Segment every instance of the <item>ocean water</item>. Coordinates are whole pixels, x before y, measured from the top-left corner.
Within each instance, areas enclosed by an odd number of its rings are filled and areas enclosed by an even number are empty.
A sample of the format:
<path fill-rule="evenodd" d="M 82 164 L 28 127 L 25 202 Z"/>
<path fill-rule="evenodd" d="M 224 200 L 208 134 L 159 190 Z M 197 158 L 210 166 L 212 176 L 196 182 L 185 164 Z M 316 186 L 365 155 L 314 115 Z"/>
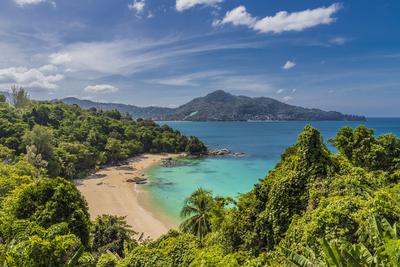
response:
<path fill-rule="evenodd" d="M 211 148 L 228 148 L 236 152 L 244 152 L 246 156 L 237 158 L 233 157 L 210 157 L 201 159 L 183 160 L 175 167 L 167 167 L 155 166 L 147 171 L 152 182 L 145 186 L 150 193 L 151 201 L 163 211 L 176 222 L 180 221 L 179 215 L 184 199 L 196 189 L 200 187 L 210 190 L 216 195 L 237 197 L 240 193 L 246 193 L 276 165 L 285 149 L 296 142 L 297 136 L 305 125 L 310 124 L 320 130 L 326 143 L 328 139 L 334 137 L 339 129 L 344 126 L 354 127 L 361 124 L 374 129 L 376 134 L 393 133 L 400 137 L 400 118 L 373 118 L 363 122 L 326 121 L 322 122 L 207 122 L 170 122 L 164 123 L 180 131 L 186 135 L 193 135 L 198 137 Z M 334 151 L 333 147 L 328 144 L 329 148 Z"/>

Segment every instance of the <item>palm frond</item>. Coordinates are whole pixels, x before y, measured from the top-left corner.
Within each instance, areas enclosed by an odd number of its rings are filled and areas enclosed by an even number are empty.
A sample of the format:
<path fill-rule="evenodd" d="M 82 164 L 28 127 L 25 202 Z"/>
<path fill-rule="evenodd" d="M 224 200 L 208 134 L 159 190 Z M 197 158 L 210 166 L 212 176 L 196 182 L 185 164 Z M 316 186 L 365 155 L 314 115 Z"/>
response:
<path fill-rule="evenodd" d="M 285 258 L 287 262 L 293 266 L 306 267 L 314 267 L 318 266 L 318 265 L 305 257 L 301 255 L 300 255 L 293 251 L 289 249 L 283 247 L 281 248 L 285 256 Z"/>
<path fill-rule="evenodd" d="M 78 262 L 84 251 L 84 246 L 80 246 L 73 256 L 72 257 L 65 266 L 66 267 L 70 267 L 77 266 L 78 264 Z"/>

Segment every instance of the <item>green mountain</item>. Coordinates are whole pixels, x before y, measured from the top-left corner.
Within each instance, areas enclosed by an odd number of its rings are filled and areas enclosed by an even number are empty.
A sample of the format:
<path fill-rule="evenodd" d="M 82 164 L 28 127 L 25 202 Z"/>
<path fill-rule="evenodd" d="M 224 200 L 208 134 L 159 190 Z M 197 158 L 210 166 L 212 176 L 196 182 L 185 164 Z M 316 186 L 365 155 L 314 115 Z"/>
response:
<path fill-rule="evenodd" d="M 94 108 L 101 110 L 117 110 L 120 112 L 125 114 L 128 113 L 135 118 L 152 119 L 163 120 L 167 114 L 171 114 L 171 109 L 162 107 L 139 107 L 132 105 L 123 104 L 115 103 L 106 103 L 96 102 L 88 100 L 83 100 L 73 97 L 69 97 L 60 100 L 66 104 L 71 105 L 75 104 L 85 109 Z"/>
<path fill-rule="evenodd" d="M 219 90 L 202 97 L 196 98 L 189 102 L 177 108 L 145 107 L 139 107 L 131 105 L 108 103 L 99 103 L 91 101 L 74 98 L 67 98 L 60 100 L 65 103 L 70 104 L 76 104 L 84 108 L 94 108 L 107 110 L 116 109 L 124 113 L 128 113 L 137 118 L 141 118 L 157 120 L 172 120 L 195 121 L 240 121 L 257 120 L 261 121 L 278 120 L 305 120 L 309 121 L 322 120 L 353 120 L 362 121 L 366 118 L 362 116 L 347 115 L 334 111 L 325 111 L 318 109 L 311 109 L 290 105 L 271 98 L 263 97 L 258 97 L 254 98 L 245 96 L 236 96 L 221 90 Z"/>

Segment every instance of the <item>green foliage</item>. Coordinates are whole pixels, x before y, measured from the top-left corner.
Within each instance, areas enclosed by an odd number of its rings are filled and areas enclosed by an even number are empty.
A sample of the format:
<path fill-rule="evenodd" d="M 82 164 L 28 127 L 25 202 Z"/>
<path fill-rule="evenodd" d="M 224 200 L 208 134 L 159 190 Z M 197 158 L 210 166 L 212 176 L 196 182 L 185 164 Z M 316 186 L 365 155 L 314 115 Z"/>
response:
<path fill-rule="evenodd" d="M 36 235 L 34 235 L 27 238 L 27 239 L 9 247 L 3 257 L 3 264 L 6 266 L 61 266 L 68 263 L 70 259 L 74 256 L 80 245 L 79 239 L 73 235 L 58 236 L 53 239 L 44 239 Z"/>
<path fill-rule="evenodd" d="M 21 163 L 13 165 L 0 164 L 0 204 L 4 198 L 10 194 L 14 189 L 24 184 L 32 183 L 32 173 L 36 171 L 33 167 L 27 164 L 21 164 Z"/>
<path fill-rule="evenodd" d="M 372 131 L 361 127 L 355 130 L 354 141 L 349 141 L 348 137 L 354 132 L 347 127 L 339 131 L 335 144 L 340 147 L 338 156 L 331 154 L 326 148 L 318 131 L 307 125 L 300 135 L 297 144 L 287 149 L 277 167 L 250 192 L 241 196 L 236 206 L 226 208 L 222 213 L 223 221 L 211 226 L 213 241 L 209 245 L 222 244 L 226 255 L 236 251 L 242 251 L 255 256 L 268 251 L 266 263 L 280 265 L 285 262 L 284 249 L 292 251 L 291 256 L 304 263 L 300 266 L 327 264 L 326 262 L 320 263 L 326 255 L 319 240 L 327 240 L 335 254 L 345 257 L 343 248 L 356 253 L 365 253 L 378 245 L 364 242 L 366 250 L 357 242 L 368 239 L 362 233 L 369 233 L 370 217 L 385 218 L 391 223 L 400 222 L 400 193 L 398 183 L 398 168 L 395 163 L 400 159 L 397 153 L 398 139 L 390 134 L 379 137 L 373 136 Z M 374 147 L 369 144 L 372 142 L 383 146 L 386 154 L 376 155 Z M 363 152 L 352 153 L 358 149 Z M 350 250 L 349 244 L 355 244 Z M 382 261 L 383 255 L 378 256 Z M 397 244 L 392 241 L 387 243 Z"/>
<path fill-rule="evenodd" d="M 86 203 L 83 199 L 73 183 L 67 181 L 61 178 L 53 179 L 44 178 L 35 183 L 27 184 L 19 187 L 3 200 L 3 210 L 12 217 L 16 219 L 20 219 L 32 221 L 43 227 L 47 228 L 55 224 L 62 222 L 67 222 L 69 231 L 79 237 L 83 244 L 88 244 L 89 234 L 89 217 Z"/>
<path fill-rule="evenodd" d="M 198 241 L 193 235 L 189 234 L 181 233 L 175 230 L 172 230 L 160 238 L 149 246 L 153 248 L 157 248 L 165 255 L 171 260 L 171 266 L 189 266 L 195 258 L 195 253 L 197 253 L 197 248 L 201 245 Z"/>
<path fill-rule="evenodd" d="M 109 252 L 102 254 L 99 258 L 97 262 L 96 267 L 113 267 L 117 265 L 117 257 L 113 254 Z"/>
<path fill-rule="evenodd" d="M 106 163 L 115 163 L 144 152 L 156 153 L 161 152 L 169 152 L 174 153 L 181 152 L 198 153 L 206 149 L 203 143 L 194 137 L 189 139 L 180 133 L 167 126 L 160 126 L 151 121 L 145 121 L 135 122 L 129 117 L 121 115 L 118 111 L 84 110 L 76 106 L 69 106 L 61 103 L 29 101 L 29 104 L 18 104 L 18 109 L 6 104 L 0 105 L 0 158 L 4 153 L 18 156 L 24 153 L 29 154 L 27 160 L 40 169 L 47 170 L 48 175 L 52 177 L 61 176 L 69 179 L 82 178 L 90 171 Z M 5 152 L 5 148 L 12 149 Z M 19 90 L 18 94 L 23 94 Z"/>
<path fill-rule="evenodd" d="M 237 267 L 242 266 L 238 260 L 238 255 L 234 254 L 230 254 L 226 255 L 221 247 L 217 246 L 211 246 L 197 251 L 197 254 L 195 254 L 195 260 L 191 263 L 190 267 L 198 267 L 203 266 L 214 267 L 222 267 L 226 266 Z"/>
<path fill-rule="evenodd" d="M 5 113 L 0 113 L 0 153 L 0 214 L 0 263 L 7 266 L 139 266 L 311 266 L 400 266 L 400 246 L 398 225 L 400 221 L 400 198 L 399 139 L 393 135 L 374 136 L 373 131 L 362 126 L 355 129 L 343 128 L 332 141 L 340 153 L 335 155 L 328 151 L 319 132 L 310 126 L 306 126 L 300 135 L 296 144 L 288 148 L 275 168 L 249 192 L 240 196 L 236 202 L 232 198 L 215 197 L 208 191 L 199 188 L 186 199 L 181 213 L 184 220 L 180 227 L 182 232 L 173 230 L 154 241 L 134 241 L 134 234 L 122 217 L 107 215 L 99 216 L 91 225 L 85 202 L 73 183 L 61 178 L 46 178 L 44 168 L 50 176 L 59 173 L 68 178 L 82 177 L 90 169 L 108 162 L 117 162 L 137 153 L 162 151 L 174 152 L 187 150 L 196 154 L 202 151 L 202 144 L 194 138 L 188 139 L 166 126 L 158 126 L 150 121 L 135 122 L 115 111 L 103 112 L 95 110 L 87 111 L 57 103 L 31 103 L 32 107 L 16 109 L 0 104 Z"/>
<path fill-rule="evenodd" d="M 31 101 L 30 102 L 29 96 L 27 92 L 24 88 L 20 87 L 13 86 L 11 87 L 12 93 L 12 104 L 13 104 L 15 108 L 24 108 L 30 105 Z"/>
<path fill-rule="evenodd" d="M 376 216 L 369 219 L 370 225 L 369 230 L 363 233 L 364 235 L 368 236 L 370 242 L 360 243 L 341 242 L 342 246 L 338 246 L 338 240 L 331 241 L 330 243 L 324 238 L 320 239 L 323 254 L 321 259 L 317 259 L 312 251 L 311 251 L 310 255 L 304 256 L 297 253 L 289 249 L 282 248 L 286 262 L 295 266 L 360 266 L 399 266 L 400 260 L 400 250 L 398 232 L 396 224 L 390 225 L 386 219 L 377 222 Z M 303 248 L 303 255 L 305 251 L 310 251 L 309 248 Z"/>
<path fill-rule="evenodd" d="M 94 251 L 102 253 L 109 251 L 113 253 L 117 253 L 118 255 L 123 256 L 125 242 L 134 242 L 132 236 L 136 233 L 129 228 L 131 228 L 126 222 L 124 217 L 113 216 L 109 215 L 103 215 L 97 217 L 94 222 L 93 227 L 92 236 L 93 234 L 93 243 L 92 247 Z"/>
<path fill-rule="evenodd" d="M 207 233 L 211 232 L 211 211 L 213 204 L 213 199 L 210 192 L 203 189 L 199 188 L 188 197 L 185 201 L 181 211 L 181 218 L 187 219 L 179 226 L 182 231 L 190 233 L 197 236 L 202 240 Z"/>
<path fill-rule="evenodd" d="M 170 258 L 165 256 L 162 252 L 157 249 L 151 248 L 144 246 L 138 246 L 131 251 L 126 257 L 117 264 L 118 267 L 160 267 L 173 266 Z"/>
<path fill-rule="evenodd" d="M 335 138 L 329 140 L 334 144 L 341 154 L 348 158 L 354 165 L 365 168 L 369 170 L 375 170 L 392 171 L 400 169 L 400 141 L 394 134 L 387 134 L 376 138 L 372 129 L 369 129 L 364 126 L 359 126 L 353 130 L 349 127 L 345 127 L 340 130 Z"/>
<path fill-rule="evenodd" d="M 317 205 L 314 202 L 318 201 L 313 194 L 312 188 L 323 182 L 326 177 L 335 170 L 335 163 L 331 158 L 330 154 L 323 143 L 322 138 L 317 130 L 307 125 L 300 135 L 297 144 L 289 148 L 282 156 L 282 160 L 268 176 L 250 192 L 242 196 L 236 208 L 234 208 L 227 218 L 221 229 L 228 238 L 231 246 L 235 247 L 242 246 L 256 254 L 265 249 L 271 249 L 281 240 L 289 226 L 293 216 L 301 214 L 311 205 Z"/>
<path fill-rule="evenodd" d="M 196 137 L 191 136 L 185 148 L 185 151 L 190 153 L 191 154 L 201 154 L 207 151 L 207 149 L 203 143 Z"/>
<path fill-rule="evenodd" d="M 14 160 L 15 156 L 15 152 L 14 150 L 2 145 L 0 145 L 0 162 L 12 162 Z"/>

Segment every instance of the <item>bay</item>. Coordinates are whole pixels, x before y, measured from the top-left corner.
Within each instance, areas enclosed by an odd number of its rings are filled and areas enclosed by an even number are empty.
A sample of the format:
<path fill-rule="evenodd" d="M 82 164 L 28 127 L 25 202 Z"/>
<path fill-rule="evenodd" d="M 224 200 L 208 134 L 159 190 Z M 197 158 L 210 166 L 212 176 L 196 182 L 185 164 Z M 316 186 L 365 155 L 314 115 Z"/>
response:
<path fill-rule="evenodd" d="M 175 167 L 168 167 L 156 166 L 148 170 L 148 175 L 152 181 L 145 187 L 150 193 L 151 201 L 175 221 L 179 223 L 179 212 L 183 204 L 184 199 L 196 189 L 200 187 L 210 190 L 216 195 L 237 197 L 239 194 L 246 193 L 276 165 L 285 149 L 296 142 L 297 137 L 306 124 L 310 124 L 321 132 L 329 148 L 333 151 L 336 150 L 327 143 L 328 139 L 334 137 L 339 129 L 344 126 L 356 127 L 361 124 L 374 129 L 377 135 L 388 133 L 393 133 L 400 137 L 400 118 L 371 118 L 364 122 L 332 121 L 309 122 L 301 121 L 255 122 L 160 122 L 180 131 L 184 134 L 197 136 L 211 148 L 228 148 L 233 151 L 246 153 L 244 157 L 237 158 L 233 157 L 211 157 L 199 159 L 183 160 Z"/>

